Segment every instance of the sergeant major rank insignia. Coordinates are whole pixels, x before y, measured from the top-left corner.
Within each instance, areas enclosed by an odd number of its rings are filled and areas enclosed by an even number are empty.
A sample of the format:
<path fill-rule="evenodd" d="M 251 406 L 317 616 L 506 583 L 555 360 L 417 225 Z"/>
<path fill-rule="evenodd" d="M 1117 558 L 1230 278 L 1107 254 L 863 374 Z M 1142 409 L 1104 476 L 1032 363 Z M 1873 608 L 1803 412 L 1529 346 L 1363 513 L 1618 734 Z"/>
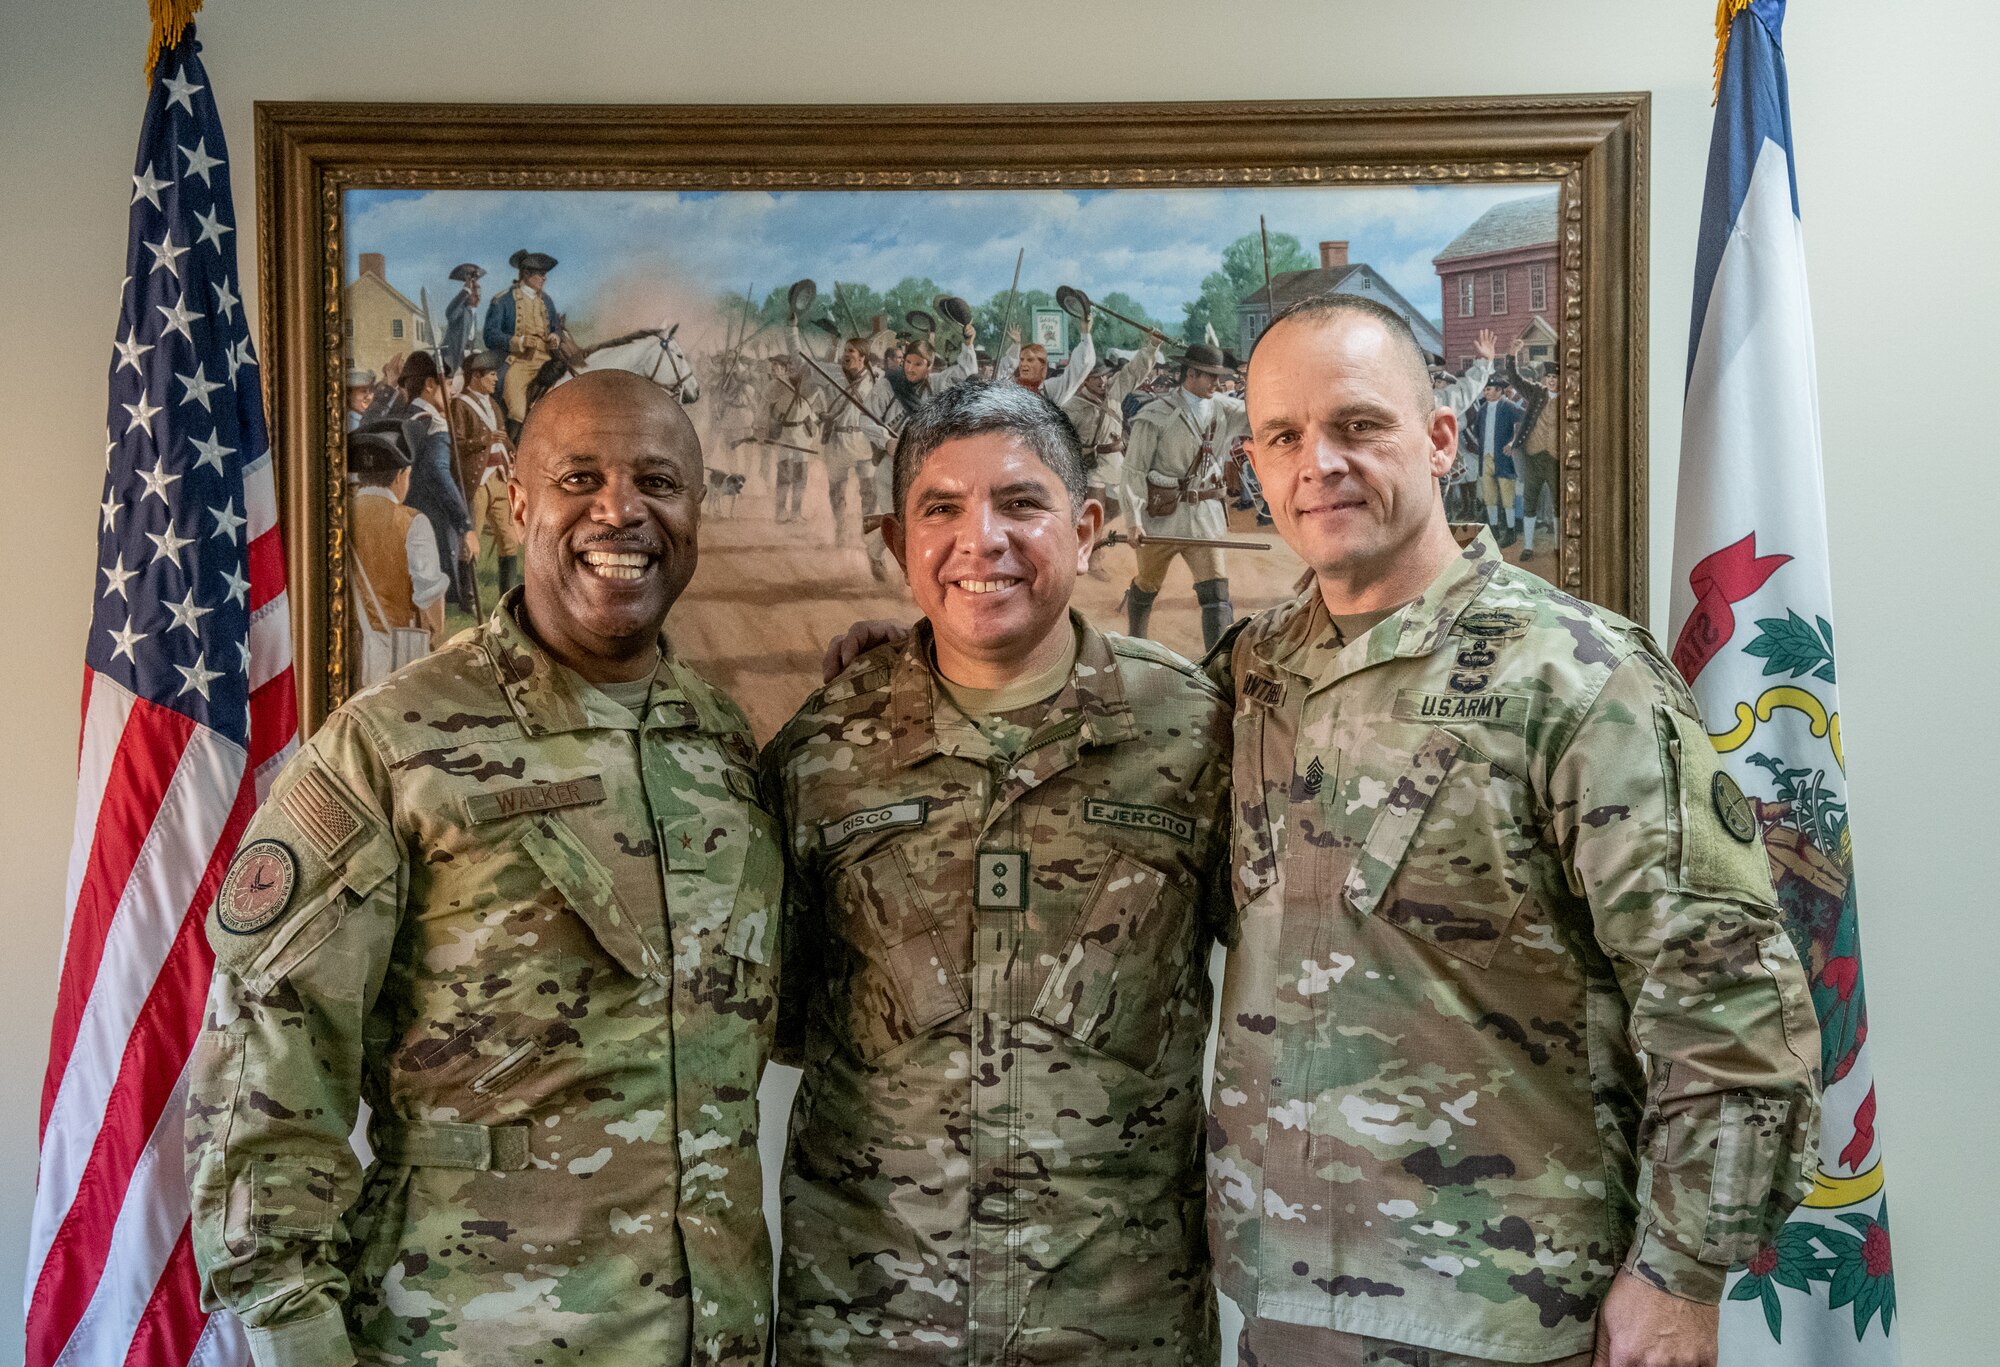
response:
<path fill-rule="evenodd" d="M 244 847 L 231 865 L 216 902 L 217 919 L 226 931 L 239 935 L 251 935 L 266 929 L 286 911 L 298 879 L 297 859 L 290 848 L 278 840 L 263 839 Z"/>

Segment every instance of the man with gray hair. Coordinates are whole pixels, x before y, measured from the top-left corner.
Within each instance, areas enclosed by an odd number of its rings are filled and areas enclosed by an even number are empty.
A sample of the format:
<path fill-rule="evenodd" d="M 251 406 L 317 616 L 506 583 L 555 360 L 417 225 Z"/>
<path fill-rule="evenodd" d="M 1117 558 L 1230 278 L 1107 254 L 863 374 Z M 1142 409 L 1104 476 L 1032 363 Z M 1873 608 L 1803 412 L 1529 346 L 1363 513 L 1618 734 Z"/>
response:
<path fill-rule="evenodd" d="M 1047 398 L 1014 384 L 971 381 L 936 397 L 915 412 L 894 454 L 893 507 L 883 530 L 925 618 L 907 638 L 868 651 L 810 700 L 764 752 L 764 781 L 791 867 L 779 1050 L 804 1069 L 784 1176 L 778 1355 L 785 1364 L 996 1364 L 1116 1361 L 1141 1367 L 1193 1367 L 1218 1360 L 1215 1305 L 1202 1233 L 1200 1076 L 1210 1005 L 1208 950 L 1231 926 L 1221 864 L 1227 838 L 1228 711 L 1213 683 L 1163 647 L 1097 632 L 1069 607 L 1101 521 L 1074 426 Z"/>

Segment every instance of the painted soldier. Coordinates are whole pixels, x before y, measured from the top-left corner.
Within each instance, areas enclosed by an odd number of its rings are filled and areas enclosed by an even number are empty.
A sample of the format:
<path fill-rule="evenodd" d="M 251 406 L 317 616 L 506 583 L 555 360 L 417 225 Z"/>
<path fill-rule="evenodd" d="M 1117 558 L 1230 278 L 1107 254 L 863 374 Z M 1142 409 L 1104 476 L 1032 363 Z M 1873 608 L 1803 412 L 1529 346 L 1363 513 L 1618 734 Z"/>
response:
<path fill-rule="evenodd" d="M 1504 363 L 1510 384 L 1522 397 L 1523 411 L 1513 449 L 1522 476 L 1518 501 L 1523 536 L 1521 561 L 1533 559 L 1539 510 L 1545 494 L 1552 512 L 1549 521 L 1552 539 L 1560 519 L 1560 477 L 1556 454 L 1556 438 L 1558 367 L 1550 360 L 1532 375 L 1524 374 L 1509 355 Z"/>
<path fill-rule="evenodd" d="M 1079 432 L 1090 477 L 1091 495 L 1105 504 L 1107 525 L 1128 509 L 1124 494 L 1124 458 L 1126 431 L 1123 402 L 1153 370 L 1163 339 L 1156 334 L 1149 335 L 1138 351 L 1122 365 L 1108 357 L 1097 361 L 1074 395 L 1061 405 Z"/>
<path fill-rule="evenodd" d="M 502 352 L 505 358 L 500 371 L 501 397 L 515 436 L 526 414 L 528 387 L 553 354 L 564 332 L 564 319 L 545 291 L 547 276 L 559 263 L 547 253 L 522 250 L 512 254 L 508 263 L 518 272 L 515 284 L 489 302 L 482 334 L 485 346 Z"/>
<path fill-rule="evenodd" d="M 497 584 L 502 594 L 520 580 L 520 542 L 512 523 L 507 486 L 513 475 L 513 446 L 506 436 L 504 421 L 495 400 L 501 358 L 496 350 L 475 352 L 466 359 L 463 390 L 453 399 L 451 421 L 458 478 L 471 515 L 475 563 L 479 555 L 479 542 L 490 540 L 495 552 Z"/>
<path fill-rule="evenodd" d="M 874 472 L 874 454 L 887 448 L 892 438 L 880 419 L 888 416 L 893 396 L 871 366 L 865 338 L 844 338 L 839 350 L 837 377 L 818 365 L 807 365 L 801 373 L 824 413 L 822 457 L 825 465 L 834 546 L 852 546 L 861 540 L 861 524 L 849 514 L 849 485 L 861 485 L 862 514 L 873 513 L 874 490 L 869 481 Z M 795 358 L 804 356 L 796 327 L 789 334 Z"/>
<path fill-rule="evenodd" d="M 349 367 L 346 373 L 344 388 L 344 430 L 351 432 L 365 420 L 374 401 L 377 378 L 373 371 L 357 367 Z"/>
<path fill-rule="evenodd" d="M 441 558 L 453 580 L 452 601 L 463 610 L 472 612 L 476 598 L 472 578 L 478 543 L 471 512 L 461 485 L 451 426 L 444 411 L 448 401 L 445 377 L 430 352 L 415 352 L 403 361 L 397 384 L 406 409 L 402 417 L 415 460 L 407 503 L 428 518 L 438 543 Z"/>
<path fill-rule="evenodd" d="M 781 524 L 804 521 L 803 502 L 809 457 L 819 454 L 820 429 L 827 412 L 824 392 L 810 383 L 803 362 L 794 355 L 774 355 L 768 358 L 770 377 L 766 387 L 759 432 L 775 453 L 774 520 Z"/>
<path fill-rule="evenodd" d="M 206 1308 L 229 1308 L 245 1326 L 256 1367 L 561 1361 L 601 1367 L 633 1362 L 758 1367 L 767 1360 L 771 1272 L 757 1146 L 757 1090 L 776 1016 L 772 941 L 784 859 L 756 796 L 755 753 L 743 714 L 676 655 L 660 626 L 695 568 L 700 451 L 679 403 L 636 375 L 582 376 L 540 404 L 523 434 L 512 506 L 526 546 L 526 578 L 481 626 L 339 707 L 275 780 L 209 913 L 216 972 L 190 1072 L 187 1129 L 194 1254 Z M 348 1138 L 365 1101 L 373 1162 L 363 1169 Z"/>
<path fill-rule="evenodd" d="M 461 285 L 446 307 L 444 334 L 440 343 L 440 352 L 445 368 L 455 373 L 460 370 L 466 358 L 480 348 L 480 325 L 477 311 L 481 295 L 480 282 L 486 272 L 475 263 L 462 263 L 449 272 L 449 278 Z"/>
<path fill-rule="evenodd" d="M 765 772 L 792 858 L 780 1046 L 804 1068 L 784 1174 L 778 1361 L 803 1367 L 1119 1363 L 1143 1367 L 1211 1367 L 1219 1353 L 1201 1215 L 1202 1061 L 1210 1011 L 1209 948 L 1229 928 L 1220 861 L 1226 844 L 1228 707 L 1201 672 L 1159 646 L 1099 633 L 1068 607 L 1099 525 L 1074 430 L 1052 404 L 1011 384 L 967 383 L 930 402 L 911 420 L 896 453 L 897 515 L 884 525 L 924 619 L 908 639 L 867 652 L 808 702 L 765 751 Z"/>
<path fill-rule="evenodd" d="M 1244 402 L 1216 393 L 1217 383 L 1227 371 L 1221 351 L 1198 343 L 1185 350 L 1179 387 L 1141 408 L 1132 421 L 1125 457 L 1125 479 L 1139 505 L 1131 515 L 1145 534 L 1217 540 L 1226 536 L 1225 465 L 1232 438 L 1247 429 Z M 1212 648 L 1234 617 L 1222 551 L 1216 548 L 1142 544 L 1136 550 L 1137 566 L 1126 599 L 1129 632 L 1136 637 L 1145 635 L 1153 606 L 1174 558 L 1185 558 L 1200 607 L 1204 645 Z"/>
<path fill-rule="evenodd" d="M 1720 767 L 1688 688 L 1645 631 L 1505 563 L 1487 530 L 1460 544 L 1445 518 L 1437 482 L 1455 458 L 1457 414 L 1432 403 L 1421 351 L 1402 318 L 1370 300 L 1331 296 L 1293 306 L 1262 335 L 1251 363 L 1252 456 L 1279 532 L 1313 572 L 1300 596 L 1234 630 L 1209 665 L 1236 693 L 1233 872 L 1240 927 L 1226 970 L 1210 1127 L 1210 1215 L 1220 1285 L 1245 1314 L 1241 1364 L 1538 1363 L 1713 1367 L 1724 1276 L 1766 1244 L 1812 1183 L 1820 1046 L 1806 981 L 1775 904 L 1755 814 Z"/>
<path fill-rule="evenodd" d="M 360 426 L 346 436 L 347 468 L 354 486 L 349 509 L 350 565 L 360 612 L 371 631 L 384 634 L 401 629 L 425 631 L 433 649 L 444 641 L 443 600 L 451 581 L 441 569 L 435 538 L 425 517 L 404 503 L 410 486 L 412 459 L 401 423 L 386 421 Z M 364 676 L 358 683 L 364 688 L 380 680 Z"/>

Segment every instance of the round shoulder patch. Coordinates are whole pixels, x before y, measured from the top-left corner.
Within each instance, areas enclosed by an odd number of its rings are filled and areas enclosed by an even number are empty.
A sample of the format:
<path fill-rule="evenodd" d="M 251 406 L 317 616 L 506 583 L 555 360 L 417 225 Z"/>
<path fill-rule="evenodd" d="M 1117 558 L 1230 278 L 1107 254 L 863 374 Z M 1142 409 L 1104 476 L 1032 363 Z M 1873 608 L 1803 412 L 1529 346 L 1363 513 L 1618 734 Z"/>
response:
<path fill-rule="evenodd" d="M 288 907 L 298 878 L 297 860 L 291 849 L 281 841 L 267 839 L 255 841 L 240 850 L 226 877 L 216 903 L 218 919 L 225 930 L 238 935 L 256 934 L 274 923 Z"/>
<path fill-rule="evenodd" d="M 1723 771 L 1717 771 L 1713 777 L 1711 787 L 1713 805 L 1724 826 L 1735 839 L 1745 844 L 1753 842 L 1756 836 L 1756 823 L 1751 803 L 1732 776 Z"/>

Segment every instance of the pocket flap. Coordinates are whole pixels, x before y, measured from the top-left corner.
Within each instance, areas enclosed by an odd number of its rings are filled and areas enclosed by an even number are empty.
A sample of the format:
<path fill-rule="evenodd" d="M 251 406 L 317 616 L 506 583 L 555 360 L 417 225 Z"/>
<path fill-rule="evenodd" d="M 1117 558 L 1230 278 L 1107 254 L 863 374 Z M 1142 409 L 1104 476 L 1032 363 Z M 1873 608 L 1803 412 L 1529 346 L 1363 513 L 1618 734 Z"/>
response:
<path fill-rule="evenodd" d="M 1417 750 L 1407 770 L 1397 780 L 1376 817 L 1346 880 L 1344 894 L 1350 906 L 1362 915 L 1372 915 L 1392 879 L 1428 809 L 1437 790 L 1459 756 L 1459 740 L 1441 728 L 1434 728 Z"/>
<path fill-rule="evenodd" d="M 608 954 L 633 976 L 665 980 L 661 954 L 646 939 L 618 897 L 611 876 L 558 817 L 544 815 L 523 828 L 519 837 L 523 846 L 568 905 L 579 915 Z"/>
<path fill-rule="evenodd" d="M 775 910 L 782 902 L 782 856 L 772 819 L 753 807 L 749 827 L 749 841 L 723 947 L 730 956 L 767 966 L 771 963 L 772 928 Z"/>

